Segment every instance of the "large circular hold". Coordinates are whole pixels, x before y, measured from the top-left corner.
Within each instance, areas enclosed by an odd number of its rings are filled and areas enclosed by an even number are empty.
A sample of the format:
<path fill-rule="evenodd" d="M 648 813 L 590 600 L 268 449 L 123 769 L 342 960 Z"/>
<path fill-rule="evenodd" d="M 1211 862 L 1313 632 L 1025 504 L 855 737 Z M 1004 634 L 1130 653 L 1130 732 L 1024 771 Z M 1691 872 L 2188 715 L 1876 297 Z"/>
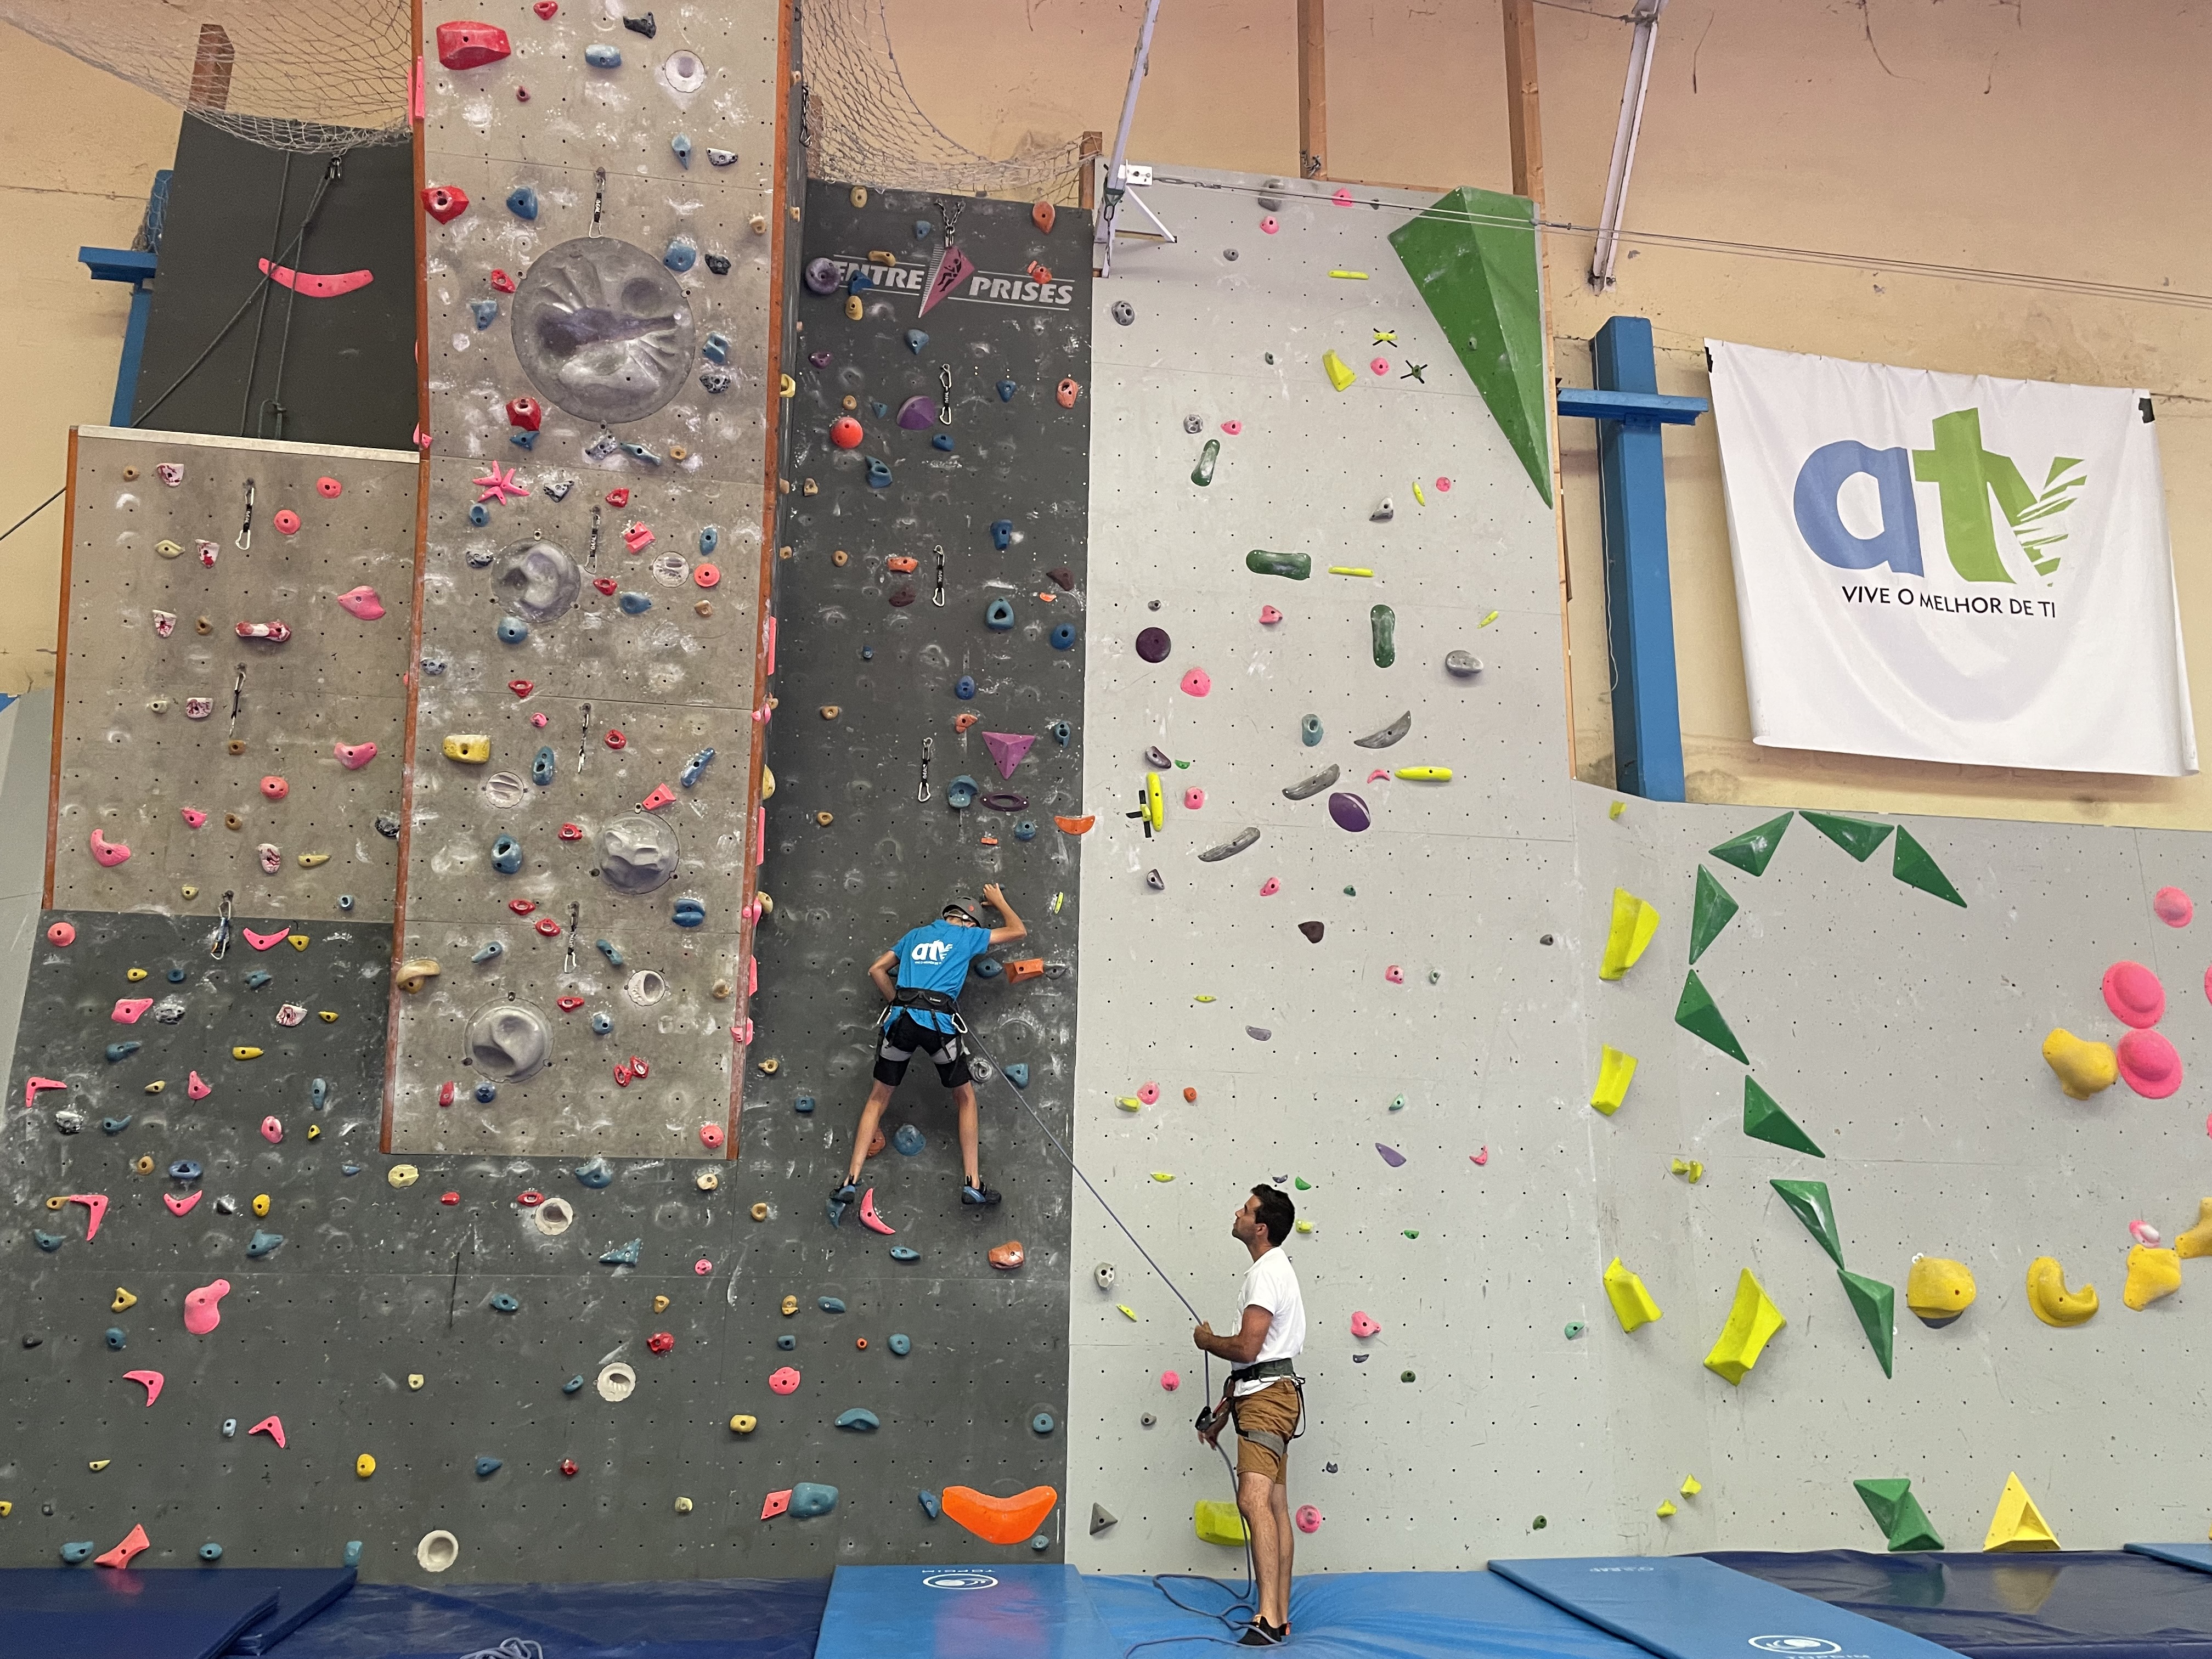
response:
<path fill-rule="evenodd" d="M 2160 888 L 2153 896 L 2152 908 L 2158 919 L 2169 927 L 2178 928 L 2186 927 L 2193 918 L 2193 902 L 2188 892 L 2177 887 L 2168 886 Z"/>
<path fill-rule="evenodd" d="M 532 383 L 548 401 L 581 418 L 611 423 L 639 420 L 665 405 L 684 384 L 696 349 L 691 310 L 680 286 L 659 258 L 617 238 L 592 237 L 562 242 L 535 260 L 514 297 L 511 337 L 519 360 Z"/>
<path fill-rule="evenodd" d="M 636 1376 L 633 1368 L 618 1362 L 605 1367 L 596 1379 L 596 1388 L 602 1398 L 612 1402 L 618 1402 L 627 1399 L 636 1388 Z"/>
<path fill-rule="evenodd" d="M 662 72 L 666 83 L 677 93 L 687 94 L 697 92 L 704 84 L 708 75 L 706 66 L 695 52 L 688 49 L 681 49 L 672 54 L 664 64 Z"/>
<path fill-rule="evenodd" d="M 416 1557 L 419 1565 L 424 1571 L 434 1573 L 444 1572 L 453 1565 L 458 1558 L 459 1548 L 458 1539 L 452 1532 L 441 1528 L 424 1534 L 416 1546 Z"/>
<path fill-rule="evenodd" d="M 623 893 L 635 894 L 648 893 L 671 879 L 677 870 L 678 849 L 675 829 L 655 817 L 633 813 L 617 819 L 601 831 L 599 848 L 599 873 L 607 884 Z"/>
<path fill-rule="evenodd" d="M 1328 809 L 1333 820 L 1340 828 L 1352 833 L 1363 832 L 1370 827 L 1371 820 L 1368 807 L 1361 797 L 1349 792 L 1336 792 L 1328 797 Z"/>
<path fill-rule="evenodd" d="M 503 553 L 494 582 L 495 590 L 504 596 L 509 607 L 533 624 L 555 621 L 571 609 L 580 595 L 583 580 L 580 570 L 570 556 L 548 542 L 532 540 L 516 544 Z"/>
<path fill-rule="evenodd" d="M 544 1066 L 550 1055 L 550 1023 L 532 1006 L 517 1002 L 500 1002 L 483 1009 L 472 1018 L 467 1034 L 469 1053 L 479 1074 L 503 1080 L 520 1081 L 532 1076 Z"/>
<path fill-rule="evenodd" d="M 1165 659 L 1171 647 L 1170 637 L 1166 631 L 1156 627 L 1147 627 L 1136 636 L 1135 647 L 1138 654 L 1146 662 L 1157 664 Z"/>
<path fill-rule="evenodd" d="M 828 258 L 817 258 L 807 262 L 803 271 L 804 283 L 810 291 L 818 295 L 827 295 L 835 292 L 839 284 L 838 270 L 835 263 Z"/>
<path fill-rule="evenodd" d="M 2117 1046 L 2116 1059 L 2120 1077 L 2136 1095 L 2148 1099 L 2164 1099 L 2178 1091 L 2185 1075 L 2180 1058 L 2170 1042 L 2155 1030 L 2140 1029 L 2129 1031 Z"/>
<path fill-rule="evenodd" d="M 531 1213 L 533 1223 L 541 1234 L 547 1237 L 556 1237 L 564 1232 L 573 1223 L 574 1213 L 565 1200 L 556 1198 L 547 1200 L 532 1209 Z"/>
<path fill-rule="evenodd" d="M 2156 1025 L 2166 1011 L 2166 995 L 2155 973 L 2140 963 L 2125 960 L 2112 963 L 2103 976 L 2101 991 L 2107 1007 L 2116 1018 L 2132 1028 L 2145 1029 Z"/>

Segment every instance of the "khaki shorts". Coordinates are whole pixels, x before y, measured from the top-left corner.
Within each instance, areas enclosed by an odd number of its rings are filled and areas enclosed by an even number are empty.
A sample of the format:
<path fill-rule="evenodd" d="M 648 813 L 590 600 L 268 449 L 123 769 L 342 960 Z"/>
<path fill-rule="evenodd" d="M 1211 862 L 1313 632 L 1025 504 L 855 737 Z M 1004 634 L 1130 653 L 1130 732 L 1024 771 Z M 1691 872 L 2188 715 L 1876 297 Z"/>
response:
<path fill-rule="evenodd" d="M 1233 1405 L 1234 1419 L 1238 1430 L 1237 1467 L 1237 1475 L 1259 1474 L 1279 1485 L 1287 1484 L 1287 1442 L 1297 1433 L 1303 1398 L 1293 1382 L 1279 1377 L 1253 1394 L 1236 1397 Z M 1283 1453 L 1243 1437 L 1248 1431 L 1280 1437 L 1286 1443 Z"/>

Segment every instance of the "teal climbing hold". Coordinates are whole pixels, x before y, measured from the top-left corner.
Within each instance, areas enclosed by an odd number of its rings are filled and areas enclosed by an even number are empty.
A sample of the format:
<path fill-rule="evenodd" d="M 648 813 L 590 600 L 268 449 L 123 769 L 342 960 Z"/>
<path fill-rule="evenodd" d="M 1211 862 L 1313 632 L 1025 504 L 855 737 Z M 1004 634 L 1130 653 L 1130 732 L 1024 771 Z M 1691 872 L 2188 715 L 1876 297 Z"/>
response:
<path fill-rule="evenodd" d="M 1708 854 L 1756 877 L 1762 876 L 1778 848 L 1793 813 L 1786 812 L 1710 848 Z"/>
<path fill-rule="evenodd" d="M 494 1310 L 507 1314 L 511 1314 L 519 1310 L 519 1299 L 510 1293 L 501 1292 L 494 1295 L 490 1299 L 489 1304 Z"/>
<path fill-rule="evenodd" d="M 218 1543 L 210 1541 L 201 1546 L 198 1551 L 199 1558 L 204 1561 L 212 1563 L 220 1560 L 223 1553 L 223 1547 Z"/>
<path fill-rule="evenodd" d="M 920 1253 L 912 1248 L 905 1246 L 892 1246 L 889 1253 L 893 1260 L 903 1263 L 910 1263 L 920 1260 Z"/>
<path fill-rule="evenodd" d="M 865 1408 L 849 1408 L 839 1415 L 835 1422 L 835 1426 L 840 1429 L 862 1432 L 874 1432 L 880 1428 L 880 1421 L 875 1413 Z"/>
<path fill-rule="evenodd" d="M 262 1259 L 271 1254 L 284 1243 L 284 1235 L 257 1229 L 250 1239 L 246 1253 L 250 1259 Z"/>
<path fill-rule="evenodd" d="M 823 1483 L 798 1482 L 791 1489 L 790 1514 L 804 1517 L 818 1516 L 834 1510 L 838 1500 L 838 1487 Z"/>
<path fill-rule="evenodd" d="M 788 1352 L 794 1351 L 796 1345 L 795 1336 L 787 1333 L 779 1335 L 776 1339 L 776 1344 L 780 1351 Z"/>
<path fill-rule="evenodd" d="M 1901 825 L 1897 827 L 1893 861 L 1893 874 L 1897 879 L 1964 908 L 1966 902 L 1924 848 Z"/>
<path fill-rule="evenodd" d="M 942 1511 L 941 1498 L 939 1492 L 927 1490 L 917 1492 L 918 1501 L 928 1517 L 933 1520 L 940 1517 Z M 88 1553 L 90 1547 L 87 1546 Z"/>
<path fill-rule="evenodd" d="M 72 1541 L 64 1545 L 60 1553 L 62 1560 L 70 1565 L 79 1565 L 91 1558 L 96 1547 L 93 1541 Z"/>
<path fill-rule="evenodd" d="M 1729 891 L 1702 866 L 1698 866 L 1688 960 L 1693 964 L 1737 912 L 1739 906 Z"/>
<path fill-rule="evenodd" d="M 566 1395 L 574 1395 L 581 1390 L 586 1379 L 580 1374 L 574 1376 L 562 1385 L 562 1392 Z"/>
<path fill-rule="evenodd" d="M 1026 1062 L 1012 1062 L 1004 1067 L 1008 1080 L 1018 1089 L 1026 1089 L 1030 1080 L 1030 1069 Z"/>
<path fill-rule="evenodd" d="M 641 1238 L 635 1238 L 625 1244 L 603 1254 L 599 1260 L 602 1265 L 637 1267 L 640 1263 L 641 1250 Z"/>
<path fill-rule="evenodd" d="M 120 1328 L 110 1328 L 104 1333 L 104 1340 L 108 1349 L 112 1351 L 121 1351 L 127 1346 L 126 1334 Z"/>
<path fill-rule="evenodd" d="M 1033 1415 L 1030 1425 L 1033 1433 L 1040 1437 L 1051 1436 L 1056 1426 L 1055 1420 L 1049 1412 L 1039 1411 Z"/>
<path fill-rule="evenodd" d="M 1688 971 L 1674 1017 L 1677 1024 L 1696 1035 L 1741 1063 L 1748 1064 L 1747 1057 L 1693 969 Z"/>
<path fill-rule="evenodd" d="M 613 1170 L 603 1157 L 594 1157 L 574 1171 L 575 1178 L 586 1187 L 596 1189 L 606 1188 L 613 1181 Z"/>
<path fill-rule="evenodd" d="M 894 1355 L 904 1357 L 911 1353 L 911 1339 L 903 1334 L 894 1334 L 888 1339 L 888 1346 Z"/>
<path fill-rule="evenodd" d="M 623 955 L 611 942 L 605 939 L 595 940 L 595 945 L 611 966 L 618 969 L 626 965 Z"/>
<path fill-rule="evenodd" d="M 1015 624 L 1015 615 L 1010 601 L 1002 596 L 992 601 L 987 611 L 985 620 L 988 627 L 998 632 L 1011 629 Z"/>
<path fill-rule="evenodd" d="M 33 1236 L 38 1249 L 46 1252 L 52 1253 L 59 1250 L 64 1241 L 64 1237 L 50 1234 L 34 1228 Z"/>
<path fill-rule="evenodd" d="M 897 1152 L 907 1157 L 916 1156 L 924 1150 L 927 1143 L 925 1135 L 915 1124 L 902 1124 L 892 1138 L 892 1143 Z M 1012 1069 L 1010 1066 L 1008 1069 L 1010 1075 Z"/>
<path fill-rule="evenodd" d="M 1812 826 L 1851 855 L 1855 860 L 1863 863 L 1893 832 L 1892 825 L 1802 810 L 1799 814 Z"/>
<path fill-rule="evenodd" d="M 818 1298 L 817 1305 L 821 1310 L 826 1313 L 842 1314 L 847 1311 L 846 1304 L 842 1298 L 826 1296 Z"/>
<path fill-rule="evenodd" d="M 502 1460 L 486 1456 L 475 1459 L 475 1472 L 478 1477 L 488 1477 L 502 1467 Z"/>
<path fill-rule="evenodd" d="M 117 1062 L 138 1051 L 143 1046 L 141 1042 L 134 1040 L 106 1044 L 105 1050 L 105 1059 L 111 1063 Z"/>

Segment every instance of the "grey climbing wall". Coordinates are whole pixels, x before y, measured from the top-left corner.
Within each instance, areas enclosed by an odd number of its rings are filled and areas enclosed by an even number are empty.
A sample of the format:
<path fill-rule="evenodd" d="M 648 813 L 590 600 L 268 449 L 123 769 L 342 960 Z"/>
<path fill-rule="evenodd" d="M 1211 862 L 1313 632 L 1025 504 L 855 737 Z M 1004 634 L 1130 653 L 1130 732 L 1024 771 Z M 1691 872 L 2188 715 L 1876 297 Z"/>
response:
<path fill-rule="evenodd" d="M 762 884 L 775 908 L 763 927 L 756 1063 L 775 1072 L 750 1085 L 743 1166 L 749 1177 L 776 1176 L 783 1192 L 772 1238 L 869 1294 L 915 1308 L 915 1330 L 936 1336 L 937 1356 L 907 1363 L 915 1404 L 886 1424 L 867 1478 L 900 1504 L 882 1546 L 890 1559 L 1034 1557 L 1027 1545 L 990 1547 L 920 1508 L 915 1492 L 959 1483 L 998 1497 L 1066 1482 L 1066 1252 L 1071 1177 L 1039 1125 L 1066 1137 L 1076 1042 L 1079 837 L 1054 824 L 1091 810 L 1082 793 L 1091 337 L 1086 215 L 1064 210 L 1046 234 L 1024 204 L 874 192 L 811 183 L 805 257 L 832 261 L 840 280 L 873 269 L 858 321 L 846 316 L 846 291 L 797 296 L 801 334 L 785 455 L 790 481 L 776 566 L 781 629 L 767 763 L 775 778 Z M 988 1062 L 978 1064 L 983 1176 L 1006 1197 L 994 1212 L 960 1209 L 962 1170 L 951 1101 L 925 1062 L 910 1070 L 884 1122 L 919 1131 L 926 1145 L 911 1157 L 888 1149 L 869 1165 L 877 1200 L 921 1259 L 902 1265 L 852 1217 L 833 1231 L 823 1203 L 842 1178 L 870 1076 L 880 1001 L 865 970 L 901 933 L 995 881 L 1030 928 L 993 962 L 1042 961 L 1039 977 L 971 977 L 962 1006 Z M 977 272 L 924 317 L 920 298 L 948 224 Z M 1008 776 L 992 761 L 985 731 L 1035 739 Z M 1027 1260 L 1012 1274 L 987 1265 L 991 1247 L 1021 1240 Z M 831 422 L 850 416 L 865 438 L 848 450 L 830 441 Z M 896 417 L 916 397 L 927 417 L 908 429 Z M 1001 1068 L 1025 1065 L 1030 1081 L 1018 1097 Z M 985 613 L 1003 599 L 1012 626 L 994 629 Z M 1084 388 L 1066 408 L 1056 391 L 1069 378 Z M 869 486 L 871 460 L 889 468 L 888 485 Z M 916 1433 L 915 1409 L 931 1412 L 934 1432 Z M 1059 1518 L 1041 1534 L 1059 1559 Z"/>
<path fill-rule="evenodd" d="M 75 433 L 50 903 L 212 915 L 229 892 L 240 912 L 389 921 L 393 906 L 419 459 L 407 453 L 86 426 Z M 240 639 L 237 624 L 276 622 L 291 630 L 287 640 Z M 91 850 L 93 833 L 131 848 L 126 860 L 106 866 Z M 375 754 L 356 768 L 342 760 L 337 746 Z M 264 867 L 262 848 L 274 848 L 276 870 Z"/>
<path fill-rule="evenodd" d="M 400 1002 L 386 1144 L 393 1149 L 723 1158 L 737 1123 L 733 1050 L 742 1054 L 750 971 L 745 910 L 755 861 L 756 689 L 771 626 L 760 597 L 768 412 L 775 403 L 769 295 L 785 222 L 777 185 L 779 15 L 769 3 L 669 13 L 649 33 L 622 26 L 619 9 L 568 8 L 542 20 L 522 0 L 506 0 L 473 16 L 506 30 L 511 54 L 471 68 L 441 66 L 434 15 L 426 14 L 425 167 L 431 186 L 466 196 L 459 213 L 427 220 L 431 495 L 402 958 L 437 963 L 440 975 Z M 488 738 L 487 761 L 449 758 L 453 735 Z"/>

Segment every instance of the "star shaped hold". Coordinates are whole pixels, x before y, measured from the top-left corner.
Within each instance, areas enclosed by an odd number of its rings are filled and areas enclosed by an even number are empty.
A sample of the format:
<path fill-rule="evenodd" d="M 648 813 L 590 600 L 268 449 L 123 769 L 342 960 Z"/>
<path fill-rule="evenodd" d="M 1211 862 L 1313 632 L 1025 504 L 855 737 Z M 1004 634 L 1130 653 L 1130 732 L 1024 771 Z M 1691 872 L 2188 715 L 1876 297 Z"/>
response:
<path fill-rule="evenodd" d="M 1397 336 L 1395 331 L 1373 330 L 1374 337 L 1373 343 L 1376 345 L 1397 343 Z"/>
<path fill-rule="evenodd" d="M 1408 362 L 1401 378 L 1410 378 L 1425 384 L 1425 370 L 1427 365 Z"/>
<path fill-rule="evenodd" d="M 529 491 L 516 483 L 514 468 L 501 469 L 495 461 L 484 474 L 471 480 L 472 484 L 479 489 L 478 502 L 503 503 L 508 500 L 526 499 Z"/>

